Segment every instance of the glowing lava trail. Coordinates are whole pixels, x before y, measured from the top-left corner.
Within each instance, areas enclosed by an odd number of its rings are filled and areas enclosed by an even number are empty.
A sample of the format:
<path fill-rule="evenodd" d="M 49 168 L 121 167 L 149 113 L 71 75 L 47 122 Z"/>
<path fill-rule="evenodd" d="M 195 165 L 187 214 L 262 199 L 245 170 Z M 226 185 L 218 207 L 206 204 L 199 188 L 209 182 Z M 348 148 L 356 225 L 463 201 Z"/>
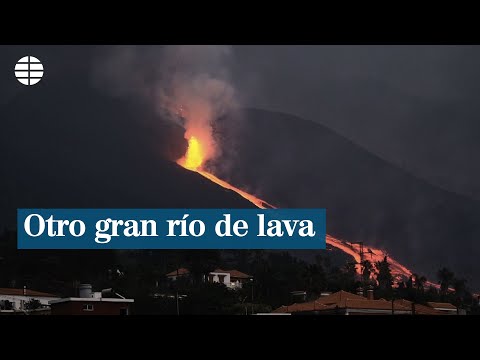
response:
<path fill-rule="evenodd" d="M 326 237 L 326 243 L 340 250 L 353 257 L 357 263 L 356 268 L 357 273 L 361 274 L 361 264 L 362 260 L 369 260 L 373 265 L 378 261 L 382 261 L 387 255 L 393 277 L 398 281 L 403 281 L 413 275 L 412 272 L 407 268 L 392 258 L 384 251 L 363 245 L 363 254 L 359 244 L 355 244 L 343 241 L 328 235 Z M 252 195 L 218 178 L 214 175 L 201 169 L 205 158 L 205 153 L 199 141 L 195 136 L 191 136 L 188 141 L 188 147 L 186 155 L 177 161 L 178 164 L 189 170 L 194 171 L 200 174 L 211 181 L 225 188 L 235 192 L 261 209 L 272 208 L 276 208 L 267 202 Z M 435 285 L 431 283 L 426 283 L 429 285 Z"/>
<path fill-rule="evenodd" d="M 224 188 L 231 190 L 235 192 L 258 207 L 263 209 L 270 208 L 275 208 L 271 204 L 235 187 L 232 185 L 218 178 L 214 175 L 206 171 L 200 169 L 205 156 L 203 149 L 196 136 L 191 136 L 188 142 L 188 147 L 186 155 L 177 161 L 178 164 L 189 170 L 195 171 L 211 181 L 219 185 Z"/>

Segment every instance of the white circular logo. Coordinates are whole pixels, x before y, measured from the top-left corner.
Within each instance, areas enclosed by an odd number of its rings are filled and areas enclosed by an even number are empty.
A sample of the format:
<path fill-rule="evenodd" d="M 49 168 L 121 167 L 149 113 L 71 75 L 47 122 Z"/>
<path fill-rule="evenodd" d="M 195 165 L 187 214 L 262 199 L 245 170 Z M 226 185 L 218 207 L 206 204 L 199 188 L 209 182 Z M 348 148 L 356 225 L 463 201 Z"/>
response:
<path fill-rule="evenodd" d="M 25 85 L 34 85 L 38 83 L 42 78 L 44 73 L 44 69 L 42 64 L 38 58 L 31 56 L 25 56 L 20 59 L 17 63 L 15 67 L 15 75 L 19 82 Z"/>

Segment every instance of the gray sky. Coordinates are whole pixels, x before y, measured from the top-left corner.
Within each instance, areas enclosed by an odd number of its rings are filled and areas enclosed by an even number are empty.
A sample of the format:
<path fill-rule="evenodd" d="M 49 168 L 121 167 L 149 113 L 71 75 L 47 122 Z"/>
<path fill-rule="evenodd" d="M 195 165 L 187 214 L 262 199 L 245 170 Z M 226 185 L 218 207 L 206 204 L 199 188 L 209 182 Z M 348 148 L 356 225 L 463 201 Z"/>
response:
<path fill-rule="evenodd" d="M 397 164 L 439 186 L 480 199 L 480 162 L 476 160 L 480 153 L 480 67 L 480 46 L 424 46 L 234 46 L 231 67 L 233 82 L 245 105 L 290 113 L 325 125 L 381 157 Z M 67 76 L 87 77 L 95 63 L 91 55 L 97 53 L 100 47 L 74 46 L 1 46 L 0 51 L 0 106 L 10 101 L 17 93 L 26 91 L 13 77 L 14 63 L 29 51 L 40 57 L 46 66 L 45 85 L 55 78 L 63 79 Z"/>
<path fill-rule="evenodd" d="M 480 153 L 480 46 L 412 46 L 235 46 L 233 73 L 235 83 L 246 105 L 290 113 L 326 125 L 383 158 L 407 168 L 411 172 L 447 189 L 463 193 L 480 199 L 480 162 L 476 160 Z"/>

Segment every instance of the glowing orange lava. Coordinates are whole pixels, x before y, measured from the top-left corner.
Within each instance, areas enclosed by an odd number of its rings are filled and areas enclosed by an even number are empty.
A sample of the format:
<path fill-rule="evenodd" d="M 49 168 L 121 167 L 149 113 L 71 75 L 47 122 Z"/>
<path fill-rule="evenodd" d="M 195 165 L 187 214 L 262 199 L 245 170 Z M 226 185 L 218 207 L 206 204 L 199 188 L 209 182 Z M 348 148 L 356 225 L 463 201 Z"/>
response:
<path fill-rule="evenodd" d="M 373 265 L 378 261 L 382 261 L 387 255 L 392 275 L 396 281 L 403 281 L 413 275 L 411 271 L 388 255 L 385 251 L 364 245 L 361 251 L 361 244 L 355 244 L 340 240 L 329 235 L 326 235 L 326 243 L 340 250 L 353 257 L 356 264 L 356 273 L 361 274 L 361 265 L 362 260 L 369 260 Z M 248 193 L 234 186 L 206 171 L 202 170 L 202 166 L 205 159 L 205 152 L 196 136 L 191 136 L 188 141 L 188 148 L 185 156 L 176 162 L 190 171 L 195 171 L 211 181 L 219 185 L 224 188 L 234 191 L 244 198 L 252 203 L 259 208 L 263 209 L 275 207 L 267 202 Z M 427 281 L 427 285 L 438 287 L 438 285 Z"/>
<path fill-rule="evenodd" d="M 326 243 L 337 248 L 348 254 L 354 258 L 356 263 L 356 269 L 357 273 L 361 274 L 361 268 L 360 264 L 362 260 L 367 260 L 374 264 L 377 262 L 381 262 L 387 255 L 391 273 L 395 280 L 399 281 L 412 276 L 412 272 L 407 268 L 392 258 L 384 251 L 363 245 L 363 259 L 361 253 L 360 244 L 354 244 L 337 239 L 327 234 L 326 239 Z"/>
<path fill-rule="evenodd" d="M 205 154 L 203 149 L 198 139 L 194 136 L 191 136 L 188 142 L 188 147 L 185 156 L 181 158 L 178 162 L 179 164 L 187 169 L 195 171 L 201 166 L 205 158 Z"/>
<path fill-rule="evenodd" d="M 275 208 L 267 202 L 260 199 L 218 178 L 214 175 L 201 169 L 201 167 L 204 161 L 205 153 L 200 143 L 196 137 L 193 136 L 188 139 L 188 148 L 185 156 L 178 160 L 177 163 L 189 170 L 195 171 L 211 181 L 219 185 L 224 188 L 231 190 L 235 192 L 258 207 L 263 209 L 270 208 Z"/>

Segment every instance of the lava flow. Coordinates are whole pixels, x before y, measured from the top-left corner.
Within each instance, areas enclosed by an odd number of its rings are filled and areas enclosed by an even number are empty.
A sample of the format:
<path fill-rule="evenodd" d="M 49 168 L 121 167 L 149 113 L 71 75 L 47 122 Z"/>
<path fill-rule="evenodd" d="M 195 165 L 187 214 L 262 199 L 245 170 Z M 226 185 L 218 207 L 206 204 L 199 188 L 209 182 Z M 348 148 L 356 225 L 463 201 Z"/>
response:
<path fill-rule="evenodd" d="M 361 275 L 361 265 L 362 260 L 367 260 L 374 264 L 382 260 L 388 256 L 391 272 L 395 280 L 402 281 L 412 276 L 412 272 L 404 266 L 387 255 L 385 251 L 356 243 L 351 243 L 343 241 L 328 235 L 326 237 L 326 243 L 340 250 L 353 257 L 356 263 L 356 272 Z M 276 208 L 267 202 L 252 195 L 232 185 L 210 173 L 202 169 L 202 165 L 205 159 L 205 153 L 200 142 L 195 136 L 191 136 L 188 141 L 188 148 L 185 156 L 178 160 L 177 163 L 186 169 L 197 172 L 206 178 L 224 188 L 231 190 L 235 192 L 261 209 L 272 208 Z"/>
<path fill-rule="evenodd" d="M 185 156 L 178 160 L 177 163 L 187 169 L 193 171 L 195 171 L 211 181 L 219 185 L 224 188 L 231 190 L 235 192 L 261 209 L 274 208 L 271 204 L 252 195 L 222 180 L 210 173 L 201 169 L 205 157 L 203 149 L 199 141 L 195 136 L 190 136 L 188 143 L 188 148 Z"/>

